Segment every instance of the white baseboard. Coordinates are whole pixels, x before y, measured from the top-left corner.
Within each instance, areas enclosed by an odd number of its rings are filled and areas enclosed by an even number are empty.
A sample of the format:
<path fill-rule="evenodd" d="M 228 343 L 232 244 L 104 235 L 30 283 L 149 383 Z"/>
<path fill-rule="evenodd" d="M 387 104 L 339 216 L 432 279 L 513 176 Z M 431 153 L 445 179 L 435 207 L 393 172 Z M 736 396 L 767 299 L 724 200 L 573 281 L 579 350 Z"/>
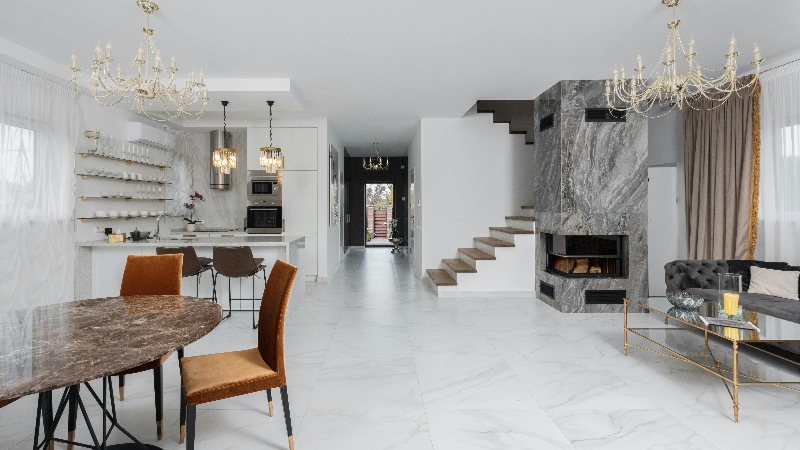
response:
<path fill-rule="evenodd" d="M 535 298 L 535 291 L 446 291 L 439 289 L 438 292 L 438 297 L 493 297 L 505 297 L 522 298 L 526 297 Z"/>

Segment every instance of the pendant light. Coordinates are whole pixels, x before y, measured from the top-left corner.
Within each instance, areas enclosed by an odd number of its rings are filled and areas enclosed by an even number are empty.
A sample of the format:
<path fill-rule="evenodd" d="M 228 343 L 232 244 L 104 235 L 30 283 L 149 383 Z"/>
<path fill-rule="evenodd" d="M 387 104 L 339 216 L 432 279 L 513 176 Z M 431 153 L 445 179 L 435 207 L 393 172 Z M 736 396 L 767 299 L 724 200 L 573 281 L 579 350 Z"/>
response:
<path fill-rule="evenodd" d="M 226 119 L 226 108 L 229 103 L 228 101 L 222 101 L 223 109 L 223 147 L 214 148 L 213 159 L 213 166 L 219 168 L 221 173 L 225 174 L 229 174 L 231 173 L 230 169 L 236 168 L 236 152 L 233 148 L 228 148 L 227 142 Z"/>
<path fill-rule="evenodd" d="M 284 159 L 280 148 L 273 147 L 272 116 L 272 107 L 275 101 L 267 101 L 269 108 L 270 122 L 269 120 L 270 138 L 270 142 L 269 147 L 262 147 L 260 157 L 260 165 L 265 168 L 266 173 L 275 173 L 280 169 L 284 169 Z"/>
<path fill-rule="evenodd" d="M 367 158 L 362 158 L 363 162 L 362 165 L 364 170 L 371 171 L 384 171 L 388 170 L 389 162 L 387 157 L 384 162 L 384 158 L 380 157 L 378 150 L 378 142 L 374 142 L 375 150 L 375 156 Z"/>

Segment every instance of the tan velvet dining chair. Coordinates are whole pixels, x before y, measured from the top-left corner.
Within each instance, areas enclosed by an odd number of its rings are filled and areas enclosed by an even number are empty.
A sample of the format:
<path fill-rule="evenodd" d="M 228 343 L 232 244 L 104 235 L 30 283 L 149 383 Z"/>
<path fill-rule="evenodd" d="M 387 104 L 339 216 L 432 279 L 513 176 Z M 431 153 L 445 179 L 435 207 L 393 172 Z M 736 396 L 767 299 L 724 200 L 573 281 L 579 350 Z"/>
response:
<path fill-rule="evenodd" d="M 289 297 L 299 268 L 278 260 L 271 271 L 265 287 L 259 312 L 258 347 L 247 350 L 182 358 L 180 362 L 182 381 L 180 421 L 180 443 L 186 442 L 186 450 L 194 450 L 196 413 L 196 405 L 266 390 L 270 417 L 273 416 L 271 388 L 280 388 L 290 450 L 294 450 L 284 360 L 284 326 Z"/>
<path fill-rule="evenodd" d="M 183 253 L 153 256 L 143 255 L 129 255 L 127 261 L 124 272 L 119 296 L 150 295 L 181 295 Z M 156 414 L 157 436 L 158 440 L 162 439 L 163 431 L 163 373 L 162 366 L 171 355 L 171 353 L 157 359 L 119 373 L 119 397 L 120 401 L 124 400 L 124 390 L 125 376 L 136 373 L 153 370 Z M 182 350 L 179 350 L 179 358 L 182 358 Z"/>

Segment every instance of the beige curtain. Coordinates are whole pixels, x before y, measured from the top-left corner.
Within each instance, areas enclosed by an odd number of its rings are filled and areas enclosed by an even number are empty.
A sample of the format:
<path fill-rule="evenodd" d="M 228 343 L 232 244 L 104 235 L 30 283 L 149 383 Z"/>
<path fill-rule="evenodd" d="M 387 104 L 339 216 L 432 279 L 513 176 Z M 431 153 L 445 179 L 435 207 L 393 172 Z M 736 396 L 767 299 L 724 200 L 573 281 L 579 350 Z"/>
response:
<path fill-rule="evenodd" d="M 758 166 L 758 152 L 753 153 L 754 141 L 753 131 L 754 97 L 748 92 L 739 96 L 735 94 L 719 107 L 717 102 L 703 98 L 691 102 L 696 109 L 686 107 L 684 112 L 686 204 L 688 251 L 689 259 L 752 259 L 749 241 L 755 242 L 755 229 L 751 234 L 751 216 L 757 215 L 757 203 L 753 205 L 753 189 L 757 194 L 758 179 L 753 178 L 754 160 Z"/>

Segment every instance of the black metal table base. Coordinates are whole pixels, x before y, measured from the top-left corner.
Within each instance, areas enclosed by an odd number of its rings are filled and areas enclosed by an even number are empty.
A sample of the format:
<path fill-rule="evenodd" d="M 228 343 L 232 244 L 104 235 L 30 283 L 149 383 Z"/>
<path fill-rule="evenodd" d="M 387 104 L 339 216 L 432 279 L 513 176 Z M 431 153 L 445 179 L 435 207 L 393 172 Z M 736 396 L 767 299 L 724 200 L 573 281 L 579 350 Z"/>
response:
<path fill-rule="evenodd" d="M 33 450 L 48 449 L 55 442 L 64 443 L 75 447 L 99 450 L 162 450 L 155 445 L 143 444 L 119 424 L 117 418 L 111 376 L 103 377 L 103 393 L 102 400 L 88 382 L 83 384 L 103 411 L 102 432 L 99 436 L 92 425 L 80 394 L 81 384 L 71 386 L 65 389 L 54 416 L 52 401 L 52 391 L 39 394 Z M 88 444 L 72 441 L 77 423 L 77 418 L 79 411 L 82 416 L 92 438 L 92 443 Z M 68 413 L 68 439 L 55 438 L 55 431 L 66 409 Z M 107 441 L 110 434 L 116 428 L 134 442 L 131 443 L 109 445 Z M 39 443 L 40 424 L 44 431 L 44 436 Z M 108 406 L 107 398 L 111 398 Z"/>

